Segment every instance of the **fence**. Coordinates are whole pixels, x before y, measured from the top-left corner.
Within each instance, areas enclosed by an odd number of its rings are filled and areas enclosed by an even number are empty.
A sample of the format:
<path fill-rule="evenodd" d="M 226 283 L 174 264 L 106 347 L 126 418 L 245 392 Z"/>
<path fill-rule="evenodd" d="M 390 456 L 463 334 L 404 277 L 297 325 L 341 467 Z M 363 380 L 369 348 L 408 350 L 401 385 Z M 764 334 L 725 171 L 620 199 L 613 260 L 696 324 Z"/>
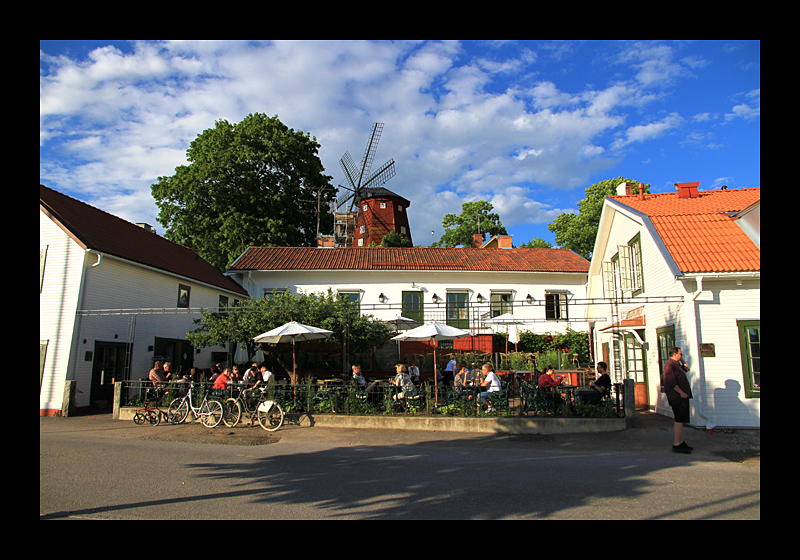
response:
<path fill-rule="evenodd" d="M 269 398 L 278 401 L 286 413 L 311 414 L 380 415 L 475 416 L 540 416 L 625 417 L 625 392 L 623 384 L 615 384 L 611 395 L 598 399 L 580 399 L 580 390 L 573 387 L 563 387 L 553 392 L 542 392 L 534 385 L 511 374 L 511 378 L 504 382 L 502 391 L 481 395 L 485 388 L 469 386 L 457 390 L 453 387 L 424 383 L 412 390 L 404 391 L 384 381 L 371 383 L 365 387 L 344 384 L 337 380 L 295 385 L 277 383 L 269 385 Z M 115 395 L 115 408 L 142 406 L 146 400 L 157 399 L 161 408 L 166 408 L 173 399 L 185 395 L 189 385 L 184 382 L 172 382 L 157 390 L 147 381 L 121 381 Z M 226 389 L 213 389 L 209 383 L 195 384 L 192 394 L 195 406 L 199 405 L 208 391 L 211 397 L 223 400 L 237 397 L 240 391 L 248 389 L 243 385 L 231 385 Z M 633 391 L 631 387 L 630 399 L 633 403 Z"/>

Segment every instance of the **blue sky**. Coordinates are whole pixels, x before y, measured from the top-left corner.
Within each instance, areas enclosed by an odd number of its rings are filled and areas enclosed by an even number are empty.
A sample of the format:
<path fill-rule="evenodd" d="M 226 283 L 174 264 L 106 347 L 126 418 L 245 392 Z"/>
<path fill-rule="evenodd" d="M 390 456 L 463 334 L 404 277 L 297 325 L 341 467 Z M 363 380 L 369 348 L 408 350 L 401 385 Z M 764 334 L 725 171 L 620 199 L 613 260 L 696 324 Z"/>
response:
<path fill-rule="evenodd" d="M 517 246 L 536 236 L 555 242 L 546 225 L 562 212 L 575 212 L 589 185 L 619 176 L 650 184 L 652 192 L 674 192 L 674 183 L 700 181 L 700 189 L 760 187 L 760 42 L 756 41 L 627 41 L 232 41 L 216 42 L 40 41 L 40 183 L 131 221 L 151 223 L 163 234 L 149 186 L 184 163 L 189 142 L 219 119 L 238 122 L 250 112 L 277 114 L 285 125 L 317 137 L 322 161 L 335 186 L 345 181 L 338 161 L 347 149 L 359 163 L 373 122 L 385 123 L 374 166 L 394 158 L 398 174 L 384 186 L 410 200 L 409 217 L 414 243 L 426 245 L 443 234 L 441 220 L 445 213 L 460 213 L 463 201 L 490 200 Z"/>

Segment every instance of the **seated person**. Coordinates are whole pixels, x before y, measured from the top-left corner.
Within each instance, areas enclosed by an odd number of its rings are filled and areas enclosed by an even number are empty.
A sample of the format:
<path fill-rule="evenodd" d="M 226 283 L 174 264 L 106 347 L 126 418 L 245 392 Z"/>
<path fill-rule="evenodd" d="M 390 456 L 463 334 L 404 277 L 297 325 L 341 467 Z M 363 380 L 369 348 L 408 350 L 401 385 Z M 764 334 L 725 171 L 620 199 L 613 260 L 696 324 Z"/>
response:
<path fill-rule="evenodd" d="M 358 364 L 353 364 L 352 367 L 352 382 L 359 388 L 364 389 L 366 386 L 366 381 L 361 372 L 361 366 Z"/>
<path fill-rule="evenodd" d="M 159 361 L 155 361 L 153 369 L 150 370 L 148 377 L 155 387 L 166 385 L 168 380 L 171 375 L 166 372 L 162 369 L 162 363 Z"/>
<path fill-rule="evenodd" d="M 230 379 L 230 368 L 226 367 L 220 375 L 215 379 L 211 389 L 227 389 L 227 384 Z"/>
<path fill-rule="evenodd" d="M 469 379 L 469 371 L 463 363 L 459 363 L 457 366 L 457 372 L 454 379 L 454 389 L 456 393 L 461 394 L 463 390 L 463 388 L 467 383 Z"/>
<path fill-rule="evenodd" d="M 538 386 L 540 391 L 547 392 L 551 392 L 553 387 L 563 384 L 564 376 L 555 377 L 554 369 L 552 365 L 545 366 L 545 372 L 538 378 Z"/>
<path fill-rule="evenodd" d="M 597 365 L 597 372 L 600 376 L 593 382 L 589 385 L 595 390 L 599 392 L 603 395 L 609 395 L 611 390 L 611 383 L 610 378 L 607 372 L 607 363 L 600 361 Z"/>
<path fill-rule="evenodd" d="M 393 400 L 402 399 L 406 394 L 415 389 L 415 388 L 408 373 L 408 367 L 403 364 L 398 364 L 396 367 L 397 374 L 391 383 L 401 389 L 400 392 L 393 396 Z"/>
<path fill-rule="evenodd" d="M 483 387 L 488 387 L 488 390 L 479 394 L 480 403 L 482 403 L 488 399 L 491 405 L 491 393 L 501 391 L 501 383 L 499 378 L 493 370 L 492 364 L 487 362 L 482 367 L 483 380 L 480 385 Z M 487 410 L 491 412 L 491 407 Z"/>

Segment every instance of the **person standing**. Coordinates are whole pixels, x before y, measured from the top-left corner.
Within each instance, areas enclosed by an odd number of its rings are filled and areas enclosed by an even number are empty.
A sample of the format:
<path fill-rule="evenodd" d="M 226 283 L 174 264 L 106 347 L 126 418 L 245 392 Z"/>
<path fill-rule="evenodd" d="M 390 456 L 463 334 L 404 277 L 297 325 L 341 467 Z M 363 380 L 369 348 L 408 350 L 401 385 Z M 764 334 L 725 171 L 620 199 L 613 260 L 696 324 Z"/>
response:
<path fill-rule="evenodd" d="M 691 389 L 682 360 L 682 350 L 678 347 L 669 348 L 670 358 L 665 364 L 664 368 L 663 381 L 664 390 L 674 414 L 674 438 L 672 452 L 688 454 L 694 449 L 683 442 L 683 426 L 690 421 L 690 408 L 689 401 L 692 397 Z"/>

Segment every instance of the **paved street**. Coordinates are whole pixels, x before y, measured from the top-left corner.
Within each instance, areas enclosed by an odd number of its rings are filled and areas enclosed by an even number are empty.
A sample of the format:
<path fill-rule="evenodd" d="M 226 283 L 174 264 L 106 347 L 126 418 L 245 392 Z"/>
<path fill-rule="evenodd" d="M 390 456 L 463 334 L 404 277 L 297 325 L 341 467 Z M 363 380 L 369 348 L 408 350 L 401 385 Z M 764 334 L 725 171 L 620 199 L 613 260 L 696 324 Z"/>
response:
<path fill-rule="evenodd" d="M 101 416 L 40 419 L 40 519 L 760 519 L 760 443 L 744 433 L 725 434 L 686 429 L 686 440 L 696 448 L 692 455 L 671 454 L 671 420 L 647 414 L 634 430 L 602 434 L 544 435 L 481 435 L 391 430 L 349 430 L 288 426 L 271 435 L 257 427 L 229 429 L 221 426 L 212 431 L 200 426 L 139 426 Z"/>

